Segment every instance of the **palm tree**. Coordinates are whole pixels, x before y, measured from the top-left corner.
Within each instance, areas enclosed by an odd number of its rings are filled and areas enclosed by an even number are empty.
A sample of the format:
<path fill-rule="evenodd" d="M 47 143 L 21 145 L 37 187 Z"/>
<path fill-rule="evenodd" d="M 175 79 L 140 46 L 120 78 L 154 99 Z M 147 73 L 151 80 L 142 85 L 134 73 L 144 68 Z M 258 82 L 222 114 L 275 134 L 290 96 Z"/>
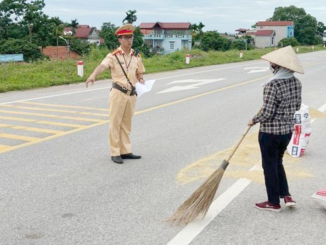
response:
<path fill-rule="evenodd" d="M 58 58 L 58 46 L 59 36 L 63 34 L 62 33 L 65 27 L 65 25 L 61 23 L 62 24 L 55 24 L 54 22 L 54 27 L 53 31 L 55 36 L 56 36 L 57 48 L 57 60 Z"/>
<path fill-rule="evenodd" d="M 75 20 L 71 20 L 70 26 L 75 29 L 76 28 L 80 25 L 79 24 L 77 20 L 78 19 L 73 19 Z"/>
<path fill-rule="evenodd" d="M 131 24 L 137 20 L 137 16 L 134 14 L 138 11 L 134 10 L 128 10 L 130 11 L 126 12 L 127 16 L 126 15 L 125 19 L 123 19 L 122 23 L 124 24 L 128 23 Z"/>
<path fill-rule="evenodd" d="M 75 29 L 77 29 L 79 25 L 78 21 L 76 20 L 78 19 L 71 20 L 71 23 L 69 25 L 71 28 L 72 26 L 72 32 L 75 33 Z"/>
<path fill-rule="evenodd" d="M 202 29 L 206 26 L 201 22 L 199 22 L 198 27 L 199 34 L 201 37 L 203 32 Z"/>

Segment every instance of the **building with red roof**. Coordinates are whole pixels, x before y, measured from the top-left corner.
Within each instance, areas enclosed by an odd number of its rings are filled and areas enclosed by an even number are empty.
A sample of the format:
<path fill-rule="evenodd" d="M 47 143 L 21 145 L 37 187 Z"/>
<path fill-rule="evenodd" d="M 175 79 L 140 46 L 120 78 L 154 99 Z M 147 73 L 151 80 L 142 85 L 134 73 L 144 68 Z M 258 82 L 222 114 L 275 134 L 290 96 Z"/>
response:
<path fill-rule="evenodd" d="M 294 21 L 260 21 L 256 23 L 256 30 L 250 30 L 242 28 L 238 29 L 238 33 L 237 36 L 241 36 L 245 35 L 250 36 L 254 39 L 255 47 L 257 48 L 261 48 L 277 46 L 280 40 L 286 38 L 290 38 L 294 36 Z"/>
<path fill-rule="evenodd" d="M 188 22 L 154 22 L 152 23 L 141 23 L 139 27 L 141 32 L 144 36 L 143 35 L 143 39 L 146 44 L 152 48 L 152 52 L 160 53 L 164 54 L 171 53 L 178 50 L 186 49 L 190 50 L 192 46 L 192 41 L 191 24 Z"/>
<path fill-rule="evenodd" d="M 267 47 L 276 46 L 278 45 L 279 41 L 285 38 L 289 38 L 294 37 L 294 22 L 292 21 L 260 21 L 256 23 L 255 45 L 258 48 L 263 48 Z"/>
<path fill-rule="evenodd" d="M 248 29 L 242 28 L 238 28 L 240 29 L 234 30 L 238 32 L 236 35 L 236 36 L 240 36 L 241 38 L 242 35 L 246 35 L 246 32 L 250 30 Z"/>
<path fill-rule="evenodd" d="M 73 29 L 72 27 L 65 27 L 63 31 L 63 35 L 66 36 L 72 35 L 73 37 L 86 41 L 90 43 L 94 43 L 98 45 L 104 43 L 104 39 L 99 37 L 99 32 L 95 27 L 91 27 L 88 25 L 79 25 L 78 28 Z"/>

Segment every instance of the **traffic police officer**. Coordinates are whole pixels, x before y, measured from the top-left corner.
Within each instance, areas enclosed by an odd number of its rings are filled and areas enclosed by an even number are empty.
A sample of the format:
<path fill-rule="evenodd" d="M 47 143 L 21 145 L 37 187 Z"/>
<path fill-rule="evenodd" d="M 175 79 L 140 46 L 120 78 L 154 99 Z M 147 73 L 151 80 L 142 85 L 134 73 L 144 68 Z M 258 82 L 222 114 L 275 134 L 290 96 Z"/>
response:
<path fill-rule="evenodd" d="M 131 143 L 129 137 L 131 130 L 131 123 L 134 112 L 137 99 L 137 94 L 135 89 L 135 85 L 139 80 L 140 84 L 145 82 L 143 76 L 145 69 L 140 56 L 136 51 L 132 49 L 134 26 L 130 24 L 126 24 L 117 29 L 115 33 L 117 36 L 120 43 L 120 47 L 106 56 L 98 67 L 93 72 L 86 81 L 86 88 L 90 82 L 93 85 L 97 76 L 102 73 L 107 69 L 110 69 L 112 80 L 112 87 L 109 98 L 109 109 L 110 129 L 109 138 L 111 158 L 115 163 L 122 164 L 124 159 L 140 159 L 141 156 L 133 154 L 131 150 Z"/>

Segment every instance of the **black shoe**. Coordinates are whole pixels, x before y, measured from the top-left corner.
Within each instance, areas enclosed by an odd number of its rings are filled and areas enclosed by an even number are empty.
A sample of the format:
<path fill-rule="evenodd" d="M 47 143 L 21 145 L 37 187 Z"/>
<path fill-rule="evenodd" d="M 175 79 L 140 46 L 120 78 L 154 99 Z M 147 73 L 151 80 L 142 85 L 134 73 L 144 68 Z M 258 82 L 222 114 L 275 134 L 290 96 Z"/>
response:
<path fill-rule="evenodd" d="M 138 155 L 134 155 L 133 153 L 128 153 L 130 154 L 121 154 L 121 158 L 124 159 L 139 159 L 142 157 Z"/>
<path fill-rule="evenodd" d="M 111 156 L 112 161 L 118 164 L 122 164 L 123 162 L 122 158 L 120 157 L 122 156 Z"/>

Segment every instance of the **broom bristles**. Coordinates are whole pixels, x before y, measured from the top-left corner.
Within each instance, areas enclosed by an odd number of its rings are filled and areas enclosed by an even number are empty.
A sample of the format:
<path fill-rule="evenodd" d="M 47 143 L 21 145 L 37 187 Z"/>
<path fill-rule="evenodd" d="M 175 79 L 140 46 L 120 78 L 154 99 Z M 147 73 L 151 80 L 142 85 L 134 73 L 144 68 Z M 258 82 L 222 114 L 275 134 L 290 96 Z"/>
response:
<path fill-rule="evenodd" d="M 202 218 L 204 218 L 213 200 L 221 180 L 225 171 L 225 168 L 220 167 L 214 171 L 204 183 L 184 202 L 171 217 L 167 219 L 167 221 L 176 224 L 187 224 L 193 221 L 197 216 L 202 215 Z"/>
<path fill-rule="evenodd" d="M 207 180 L 182 204 L 177 210 L 174 215 L 167 219 L 167 221 L 172 223 L 179 224 L 187 224 L 193 221 L 197 216 L 201 214 L 203 219 L 204 218 L 213 200 L 221 180 L 230 160 L 237 149 L 246 135 L 250 131 L 251 126 L 249 126 L 227 159 L 223 161 L 219 168 L 211 174 Z"/>

